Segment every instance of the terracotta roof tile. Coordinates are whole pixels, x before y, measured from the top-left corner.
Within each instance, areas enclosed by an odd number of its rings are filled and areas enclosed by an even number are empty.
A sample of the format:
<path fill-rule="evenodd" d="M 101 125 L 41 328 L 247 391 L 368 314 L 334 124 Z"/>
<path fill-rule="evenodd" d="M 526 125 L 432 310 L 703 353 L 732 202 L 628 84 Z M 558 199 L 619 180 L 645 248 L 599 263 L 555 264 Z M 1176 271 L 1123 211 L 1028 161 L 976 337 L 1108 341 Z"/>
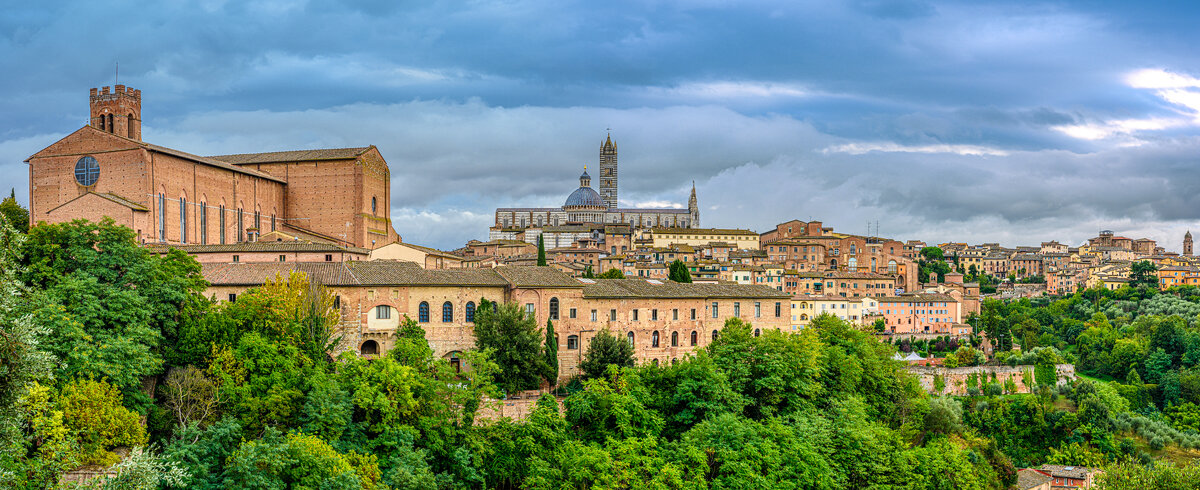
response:
<path fill-rule="evenodd" d="M 358 147 L 352 148 L 317 149 L 237 154 L 211 156 L 207 158 L 238 165 L 261 163 L 290 162 L 322 160 L 338 160 L 355 159 L 370 149 L 372 147 Z"/>

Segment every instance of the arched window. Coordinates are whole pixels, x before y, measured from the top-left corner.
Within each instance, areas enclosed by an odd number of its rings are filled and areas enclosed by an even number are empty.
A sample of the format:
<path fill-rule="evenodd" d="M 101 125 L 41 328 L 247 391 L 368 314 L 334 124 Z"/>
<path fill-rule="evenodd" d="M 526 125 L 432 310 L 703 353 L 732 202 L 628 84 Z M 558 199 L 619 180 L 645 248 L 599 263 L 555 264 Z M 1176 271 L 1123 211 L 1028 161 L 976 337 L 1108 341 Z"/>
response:
<path fill-rule="evenodd" d="M 677 347 L 678 345 L 678 332 L 672 332 L 671 335 L 671 346 L 673 347 Z"/>
<path fill-rule="evenodd" d="M 576 335 L 569 335 L 567 342 L 567 350 L 574 350 L 579 349 L 579 337 Z"/>
<path fill-rule="evenodd" d="M 199 218 L 199 234 L 200 244 L 207 244 L 207 203 L 202 200 L 199 204 L 198 210 Z"/>
<path fill-rule="evenodd" d="M 692 346 L 696 346 L 698 342 L 698 333 L 697 331 L 693 331 L 692 333 L 691 331 L 690 345 Z"/>
<path fill-rule="evenodd" d="M 759 337 L 761 333 L 760 331 L 761 330 L 756 328 L 754 331 L 754 335 L 755 337 Z"/>
<path fill-rule="evenodd" d="M 377 212 L 377 201 L 376 197 L 373 196 L 371 200 L 371 210 L 372 214 L 376 214 Z"/>
<path fill-rule="evenodd" d="M 273 213 L 270 217 L 270 227 L 272 232 L 277 230 L 276 229 L 276 217 Z"/>
<path fill-rule="evenodd" d="M 245 229 L 243 216 L 244 216 L 243 208 L 239 207 L 237 210 L 237 240 L 239 243 L 244 241 L 244 233 Z"/>
<path fill-rule="evenodd" d="M 653 331 L 652 334 L 652 347 L 659 347 L 659 332 L 657 331 Z"/>
<path fill-rule="evenodd" d="M 801 314 L 800 317 L 801 320 L 808 320 L 808 316 L 805 314 Z"/>
<path fill-rule="evenodd" d="M 160 193 L 158 197 L 159 202 L 158 207 L 159 214 L 158 219 L 158 228 L 159 241 L 166 242 L 165 227 L 165 215 L 166 211 L 165 202 L 165 194 Z"/>
<path fill-rule="evenodd" d="M 632 348 L 635 344 L 635 334 L 631 331 L 630 330 L 627 334 L 627 338 L 630 345 Z"/>
<path fill-rule="evenodd" d="M 465 321 L 469 323 L 473 323 L 474 321 L 476 306 L 474 302 L 468 302 L 465 306 Z"/>
<path fill-rule="evenodd" d="M 367 340 L 361 344 L 360 349 L 361 355 L 366 356 L 371 356 L 378 355 L 379 351 L 378 343 L 374 340 Z"/>
<path fill-rule="evenodd" d="M 888 272 L 891 274 L 895 274 L 897 271 L 897 265 L 896 261 L 892 260 L 889 260 L 888 265 Z"/>
<path fill-rule="evenodd" d="M 113 133 L 115 133 L 114 117 L 113 114 L 109 114 L 106 116 L 107 120 L 108 132 Z"/>
<path fill-rule="evenodd" d="M 261 222 L 261 210 L 256 207 L 254 214 L 254 226 L 256 230 L 256 235 L 261 237 L 261 229 L 262 231 Z"/>
<path fill-rule="evenodd" d="M 131 112 L 127 117 L 127 137 L 132 139 L 136 139 L 135 130 L 135 124 L 134 117 Z"/>
<path fill-rule="evenodd" d="M 555 297 L 550 299 L 549 304 L 549 316 L 551 320 L 559 320 L 559 299 Z"/>
<path fill-rule="evenodd" d="M 443 305 L 442 319 L 443 323 L 448 323 L 453 322 L 453 306 L 451 302 L 447 301 Z"/>
<path fill-rule="evenodd" d="M 718 330 L 716 330 L 714 329 L 711 334 L 712 341 L 716 341 L 718 337 Z"/>
<path fill-rule="evenodd" d="M 103 131 L 107 131 L 106 119 L 107 119 L 105 115 L 101 115 L 99 118 L 99 128 Z"/>
<path fill-rule="evenodd" d="M 418 321 L 421 323 L 429 323 L 429 304 L 426 302 L 422 302 L 419 304 L 418 315 Z"/>
<path fill-rule="evenodd" d="M 187 243 L 187 221 L 186 196 L 181 196 L 179 200 L 180 218 L 180 243 Z"/>
<path fill-rule="evenodd" d="M 226 217 L 225 208 L 224 204 L 219 206 L 219 244 L 226 244 Z"/>

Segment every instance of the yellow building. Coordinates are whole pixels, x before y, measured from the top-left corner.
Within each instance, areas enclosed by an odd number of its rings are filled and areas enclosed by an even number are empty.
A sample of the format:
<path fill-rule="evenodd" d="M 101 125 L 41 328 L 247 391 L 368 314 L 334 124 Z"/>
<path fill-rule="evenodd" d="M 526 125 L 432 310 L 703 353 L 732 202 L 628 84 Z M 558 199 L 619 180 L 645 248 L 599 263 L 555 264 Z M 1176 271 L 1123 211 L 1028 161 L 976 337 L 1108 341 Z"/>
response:
<path fill-rule="evenodd" d="M 873 317 L 878 314 L 878 300 L 870 297 L 854 298 L 846 298 L 839 296 L 811 296 L 791 300 L 791 321 L 794 331 L 810 324 L 813 319 L 823 313 L 827 313 L 843 320 L 856 324 L 866 324 L 869 318 L 873 322 Z"/>
<path fill-rule="evenodd" d="M 755 250 L 759 249 L 759 235 L 755 232 L 750 230 L 732 229 L 698 228 L 653 228 L 644 236 L 650 239 L 652 246 L 656 248 L 669 247 L 674 244 L 681 244 L 693 246 L 700 246 L 715 242 L 723 242 L 735 245 L 738 249 Z"/>

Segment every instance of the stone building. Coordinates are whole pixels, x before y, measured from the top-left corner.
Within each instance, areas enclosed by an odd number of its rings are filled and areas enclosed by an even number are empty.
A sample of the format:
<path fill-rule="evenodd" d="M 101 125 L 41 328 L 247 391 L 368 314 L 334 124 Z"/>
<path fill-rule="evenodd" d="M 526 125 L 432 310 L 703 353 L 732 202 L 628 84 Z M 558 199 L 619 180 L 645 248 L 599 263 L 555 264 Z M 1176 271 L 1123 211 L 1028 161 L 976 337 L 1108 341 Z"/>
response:
<path fill-rule="evenodd" d="M 369 356 L 384 354 L 393 346 L 396 330 L 405 316 L 419 321 L 435 354 L 457 364 L 461 352 L 474 348 L 473 327 L 475 310 L 482 297 L 490 301 L 519 303 L 536 318 L 539 326 L 553 320 L 559 339 L 560 376 L 565 379 L 579 372 L 577 367 L 590 340 L 603 328 L 632 341 L 637 362 L 669 362 L 708 345 L 729 317 L 738 317 L 752 324 L 758 334 L 765 329 L 790 330 L 788 295 L 767 287 L 747 285 L 686 284 L 644 279 L 604 280 L 575 279 L 550 267 L 503 266 L 489 269 L 424 269 L 412 263 L 392 261 L 358 261 L 329 263 L 203 263 L 202 272 L 211 285 L 206 294 L 235 302 L 238 295 L 279 275 L 303 272 L 335 293 L 342 318 L 343 349 Z"/>
<path fill-rule="evenodd" d="M 28 158 L 30 186 L 30 223 L 109 218 L 134 230 L 142 243 L 185 244 L 228 244 L 252 241 L 269 232 L 282 231 L 351 247 L 373 248 L 400 240 L 390 221 L 390 173 L 386 162 L 375 147 L 306 150 L 203 157 L 142 141 L 142 91 L 119 85 L 91 90 L 89 123 Z"/>
<path fill-rule="evenodd" d="M 692 189 L 687 208 L 618 208 L 618 165 L 616 144 L 609 138 L 601 145 L 600 154 L 599 193 L 591 187 L 591 177 L 585 169 L 580 178 L 580 187 L 571 193 L 560 208 L 498 208 L 495 213 L 494 225 L 491 229 L 490 240 L 502 239 L 528 228 L 539 228 L 551 226 L 624 224 L 639 228 L 660 227 L 694 228 L 699 226 L 699 210 L 694 184 Z"/>

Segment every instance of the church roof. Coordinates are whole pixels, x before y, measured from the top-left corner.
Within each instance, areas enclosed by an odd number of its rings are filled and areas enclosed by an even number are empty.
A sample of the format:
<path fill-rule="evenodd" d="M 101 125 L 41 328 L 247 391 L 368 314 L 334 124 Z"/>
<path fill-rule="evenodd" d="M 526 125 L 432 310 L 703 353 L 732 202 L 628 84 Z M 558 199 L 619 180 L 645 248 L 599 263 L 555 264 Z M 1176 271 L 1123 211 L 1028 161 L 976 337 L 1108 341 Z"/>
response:
<path fill-rule="evenodd" d="M 68 153 L 55 153 L 55 150 L 64 150 L 58 144 L 76 137 L 87 130 L 98 134 L 134 145 L 124 149 L 132 150 L 137 148 L 169 155 L 202 164 L 273 181 L 286 184 L 286 181 L 266 173 L 239 167 L 228 162 L 212 158 L 199 156 L 178 150 L 144 142 L 107 132 L 89 125 L 83 127 L 31 156 L 24 161 L 29 162 L 35 158 L 77 154 L 72 151 Z"/>
<path fill-rule="evenodd" d="M 236 154 L 211 156 L 209 158 L 238 165 L 262 163 L 289 162 L 323 160 L 338 160 L 355 159 L 373 147 L 366 147 L 318 149 Z"/>
<path fill-rule="evenodd" d="M 569 195 L 563 207 L 606 207 L 599 193 L 590 187 L 583 187 L 581 186 Z"/>

